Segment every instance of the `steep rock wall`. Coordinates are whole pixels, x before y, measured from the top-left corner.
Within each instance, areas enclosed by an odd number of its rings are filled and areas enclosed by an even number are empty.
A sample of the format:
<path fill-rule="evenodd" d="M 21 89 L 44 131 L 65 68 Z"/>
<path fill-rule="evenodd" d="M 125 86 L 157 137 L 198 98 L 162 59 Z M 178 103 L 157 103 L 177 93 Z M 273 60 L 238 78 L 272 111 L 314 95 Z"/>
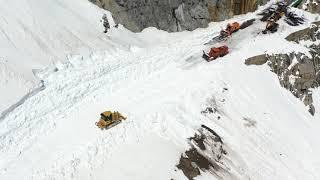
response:
<path fill-rule="evenodd" d="M 259 4 L 264 4 L 269 0 L 190 0 L 88 0 L 101 7 L 109 11 L 112 13 L 116 23 L 122 24 L 127 28 L 135 32 L 138 32 L 148 27 L 154 27 L 171 32 L 186 30 L 193 30 L 200 27 L 207 27 L 208 23 L 212 21 L 221 21 L 229 18 L 235 15 L 241 14 L 256 10 Z"/>
<path fill-rule="evenodd" d="M 315 14 L 319 14 L 320 12 L 320 0 L 303 0 L 303 4 L 301 5 L 302 9 L 303 9 L 310 12 Z"/>

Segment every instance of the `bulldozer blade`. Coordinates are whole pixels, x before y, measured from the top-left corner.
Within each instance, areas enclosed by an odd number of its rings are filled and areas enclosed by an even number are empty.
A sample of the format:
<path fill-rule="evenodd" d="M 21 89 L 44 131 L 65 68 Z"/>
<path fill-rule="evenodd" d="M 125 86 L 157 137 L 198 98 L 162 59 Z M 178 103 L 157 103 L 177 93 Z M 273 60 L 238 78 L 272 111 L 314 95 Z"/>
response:
<path fill-rule="evenodd" d="M 203 53 L 202 58 L 206 60 L 207 61 L 209 61 L 209 57 L 203 50 Z"/>
<path fill-rule="evenodd" d="M 121 123 L 121 120 L 118 120 L 113 122 L 104 128 L 107 130 Z"/>

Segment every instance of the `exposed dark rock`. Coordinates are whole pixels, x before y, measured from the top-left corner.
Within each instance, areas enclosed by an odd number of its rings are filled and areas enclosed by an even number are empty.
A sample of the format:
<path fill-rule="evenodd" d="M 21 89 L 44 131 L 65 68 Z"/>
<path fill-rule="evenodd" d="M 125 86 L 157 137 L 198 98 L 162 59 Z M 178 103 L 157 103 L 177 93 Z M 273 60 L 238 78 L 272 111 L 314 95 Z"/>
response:
<path fill-rule="evenodd" d="M 320 81 L 317 81 L 317 77 L 316 74 L 320 72 L 314 68 L 320 65 L 320 62 L 315 62 L 315 58 L 310 58 L 305 55 L 300 53 L 297 54 L 295 53 L 288 54 L 290 55 L 284 54 L 268 55 L 268 65 L 271 67 L 272 71 L 278 75 L 281 86 L 289 90 L 293 95 L 302 100 L 305 105 L 309 107 L 309 112 L 314 116 L 315 110 L 312 104 L 313 102 L 311 88 L 315 88 L 319 86 Z"/>
<path fill-rule="evenodd" d="M 218 111 L 216 109 L 211 107 L 208 107 L 204 110 L 200 112 L 203 114 L 210 114 L 215 113 Z"/>
<path fill-rule="evenodd" d="M 260 55 L 249 58 L 245 60 L 245 64 L 248 65 L 261 65 L 266 63 L 267 62 L 267 58 L 265 54 L 261 55 Z"/>
<path fill-rule="evenodd" d="M 204 143 L 203 142 L 205 138 L 206 137 L 202 134 L 198 135 L 200 134 L 195 134 L 195 136 L 190 138 L 191 141 L 194 141 L 201 150 L 205 150 L 206 149 Z"/>
<path fill-rule="evenodd" d="M 293 52 L 289 54 L 284 54 L 262 55 L 253 57 L 246 60 L 244 64 L 250 65 L 255 64 L 257 65 L 264 64 L 263 62 L 267 61 L 273 72 L 278 75 L 281 86 L 287 89 L 295 96 L 301 100 L 305 105 L 309 107 L 309 111 L 313 116 L 315 113 L 315 108 L 313 104 L 312 92 L 311 89 L 316 88 L 320 86 L 320 44 L 315 44 L 315 43 L 307 47 L 310 51 L 311 57 L 305 56 L 307 55 L 301 53 Z M 296 32 L 289 35 L 286 39 L 298 43 L 302 40 L 308 40 L 315 41 L 320 39 L 320 22 L 316 22 L 309 28 L 304 29 Z"/>
<path fill-rule="evenodd" d="M 200 27 L 207 27 L 208 23 L 212 21 L 219 21 L 227 19 L 235 15 L 241 14 L 256 10 L 259 4 L 264 4 L 269 0 L 232 0 L 228 1 L 214 0 L 144 0 L 146 1 L 138 0 L 89 0 L 102 8 L 109 10 L 112 13 L 116 23 L 122 24 L 127 28 L 135 32 L 140 31 L 148 27 L 154 27 L 171 32 L 185 30 L 193 30 Z"/>
<path fill-rule="evenodd" d="M 213 166 L 206 158 L 199 153 L 198 152 L 196 149 L 193 148 L 187 151 L 186 151 L 184 156 L 182 155 L 178 164 L 177 167 L 182 170 L 186 177 L 190 180 L 201 174 L 200 171 L 200 169 L 207 170 L 209 170 L 210 166 Z"/>
<path fill-rule="evenodd" d="M 285 88 L 291 91 L 293 95 L 302 100 L 304 104 L 310 108 L 314 115 L 314 108 L 311 107 L 313 102 L 312 96 L 312 92 L 309 90 L 312 88 L 318 87 L 320 82 L 317 80 L 316 75 L 320 70 L 316 70 L 316 66 L 320 66 L 319 62 L 315 62 L 315 58 L 310 58 L 300 53 L 297 54 L 293 53 L 289 54 L 291 55 L 283 54 L 269 56 L 268 61 L 269 61 L 269 65 L 274 73 L 275 73 L 279 76 L 280 84 Z"/>
<path fill-rule="evenodd" d="M 315 113 L 315 108 L 313 104 L 312 103 L 309 107 L 309 113 L 312 115 L 316 114 Z"/>
<path fill-rule="evenodd" d="M 291 41 L 297 42 L 297 43 L 302 40 L 311 40 L 315 41 L 316 39 L 320 39 L 320 33 L 319 29 L 320 21 L 316 22 L 314 22 L 312 26 L 308 28 L 295 32 L 286 37 L 286 40 Z"/>
<path fill-rule="evenodd" d="M 320 0 L 304 0 L 303 5 L 299 6 L 301 7 L 305 10 L 312 13 L 317 14 L 319 14 L 320 12 Z"/>
<path fill-rule="evenodd" d="M 179 163 L 177 167 L 182 170 L 186 177 L 190 180 L 201 174 L 202 171 L 208 171 L 217 177 L 219 177 L 220 174 L 232 176 L 222 162 L 223 158 L 228 154 L 224 148 L 224 145 L 221 137 L 214 131 L 208 127 L 204 125 L 202 125 L 198 132 L 194 136 L 189 139 L 191 146 L 191 148 L 181 155 Z"/>

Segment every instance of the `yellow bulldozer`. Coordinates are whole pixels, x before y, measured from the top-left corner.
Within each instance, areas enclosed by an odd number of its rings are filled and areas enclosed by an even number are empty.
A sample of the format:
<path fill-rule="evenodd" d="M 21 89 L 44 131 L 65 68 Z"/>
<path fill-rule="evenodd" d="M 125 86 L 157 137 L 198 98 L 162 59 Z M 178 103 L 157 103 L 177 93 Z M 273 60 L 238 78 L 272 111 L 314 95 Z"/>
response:
<path fill-rule="evenodd" d="M 102 130 L 104 129 L 108 129 L 115 126 L 115 125 L 119 124 L 122 120 L 126 120 L 126 118 L 117 111 L 113 112 L 109 111 L 106 111 L 100 114 L 100 116 L 101 116 L 99 121 L 95 123 L 97 127 L 98 127 Z"/>

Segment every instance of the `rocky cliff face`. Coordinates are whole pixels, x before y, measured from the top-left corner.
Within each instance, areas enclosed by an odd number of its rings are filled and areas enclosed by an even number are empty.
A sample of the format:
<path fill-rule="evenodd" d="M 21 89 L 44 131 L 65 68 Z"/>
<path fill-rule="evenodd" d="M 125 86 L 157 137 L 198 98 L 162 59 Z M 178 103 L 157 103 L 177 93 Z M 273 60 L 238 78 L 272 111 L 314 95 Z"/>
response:
<path fill-rule="evenodd" d="M 315 110 L 313 103 L 312 93 L 311 89 L 316 88 L 320 86 L 320 30 L 320 22 L 317 22 L 309 28 L 296 32 L 290 35 L 285 39 L 296 42 L 306 46 L 310 51 L 311 57 L 299 52 L 293 52 L 290 54 L 284 54 L 262 55 L 253 57 L 246 60 L 246 65 L 260 65 L 266 63 L 271 67 L 272 71 L 278 75 L 280 83 L 283 87 L 289 90 L 293 95 L 302 100 L 305 105 L 309 107 L 309 112 L 314 116 Z M 302 43 L 307 41 L 308 43 L 304 44 Z"/>
<path fill-rule="evenodd" d="M 280 84 L 285 88 L 291 91 L 293 95 L 302 100 L 305 105 L 309 107 L 309 111 L 313 116 L 315 112 L 314 108 L 313 103 L 311 88 L 318 87 L 320 82 L 317 76 L 319 72 L 316 67 L 320 65 L 320 63 L 316 62 L 317 56 L 310 58 L 300 53 L 297 54 L 295 53 L 288 54 L 290 55 L 284 54 L 273 55 L 267 57 L 269 63 L 268 63 L 274 73 L 275 73 L 279 76 Z"/>
<path fill-rule="evenodd" d="M 235 15 L 241 14 L 256 10 L 257 6 L 265 3 L 269 0 L 191 0 L 89 0 L 102 8 L 109 10 L 112 13 L 116 23 L 122 24 L 127 28 L 135 32 L 140 31 L 148 27 L 154 27 L 171 32 L 185 30 L 193 30 L 200 27 L 206 27 L 210 21 L 219 21 L 227 19 Z"/>
<path fill-rule="evenodd" d="M 181 155 L 177 168 L 183 171 L 184 175 L 189 179 L 192 180 L 203 172 L 209 172 L 216 176 L 219 175 L 227 175 L 231 179 L 237 179 L 227 170 L 229 170 L 223 162 L 225 160 L 227 153 L 225 149 L 224 150 L 225 146 L 220 136 L 214 131 L 208 127 L 203 125 L 194 136 L 189 139 L 189 143 L 191 146 L 191 148 Z"/>
<path fill-rule="evenodd" d="M 304 0 L 304 2 L 302 6 L 303 9 L 312 13 L 318 13 L 319 15 L 320 11 L 320 0 Z"/>

